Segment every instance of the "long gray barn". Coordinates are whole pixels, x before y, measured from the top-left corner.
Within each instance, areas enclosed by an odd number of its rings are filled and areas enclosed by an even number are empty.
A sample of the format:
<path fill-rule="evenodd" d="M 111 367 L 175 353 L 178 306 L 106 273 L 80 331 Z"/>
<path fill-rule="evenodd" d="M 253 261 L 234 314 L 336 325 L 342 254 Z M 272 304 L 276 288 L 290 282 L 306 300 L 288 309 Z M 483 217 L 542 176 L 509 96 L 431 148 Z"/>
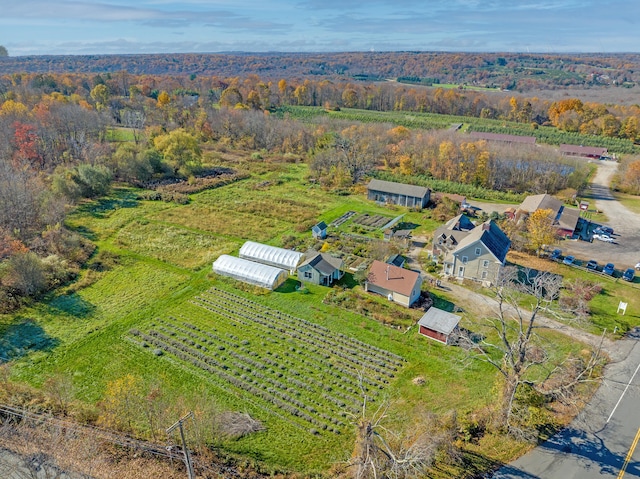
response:
<path fill-rule="evenodd" d="M 372 179 L 367 187 L 368 192 L 367 199 L 381 203 L 389 203 L 412 208 L 422 208 L 426 207 L 430 199 L 431 190 L 425 187 L 394 182 Z"/>

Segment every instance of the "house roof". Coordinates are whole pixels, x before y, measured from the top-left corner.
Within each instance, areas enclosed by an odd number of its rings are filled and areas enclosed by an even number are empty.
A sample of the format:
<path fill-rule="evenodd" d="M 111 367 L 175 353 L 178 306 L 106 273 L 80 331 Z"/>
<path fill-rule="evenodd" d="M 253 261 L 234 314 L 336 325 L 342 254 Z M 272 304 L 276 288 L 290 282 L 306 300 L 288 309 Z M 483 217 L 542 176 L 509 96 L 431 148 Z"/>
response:
<path fill-rule="evenodd" d="M 501 230 L 493 220 L 489 220 L 481 225 L 476 226 L 465 238 L 461 240 L 455 251 L 459 251 L 478 241 L 480 241 L 502 264 L 505 261 L 511 242 L 504 232 Z"/>
<path fill-rule="evenodd" d="M 444 228 L 449 230 L 464 231 L 469 231 L 475 228 L 475 224 L 469 219 L 469 217 L 463 214 L 461 214 L 454 217 L 445 223 Z"/>
<path fill-rule="evenodd" d="M 533 195 L 527 196 L 518 209 L 522 211 L 526 211 L 530 213 L 537 211 L 539 209 L 551 209 L 554 214 L 554 218 L 556 217 L 562 206 L 562 202 L 548 194 L 541 194 L 537 195 Z"/>
<path fill-rule="evenodd" d="M 574 145 L 564 144 L 560 144 L 559 151 L 564 154 L 570 154 L 588 156 L 601 156 L 606 155 L 608 151 L 607 148 L 599 147 L 594 147 Z"/>
<path fill-rule="evenodd" d="M 461 195 L 452 193 L 448 193 L 438 192 L 433 194 L 433 197 L 437 199 L 446 198 L 459 203 L 465 203 L 466 201 L 466 196 Z"/>
<path fill-rule="evenodd" d="M 440 245 L 441 241 L 445 241 L 450 239 L 453 245 L 459 244 L 470 232 L 475 226 L 467 216 L 463 214 L 461 214 L 451 219 L 444 225 L 435 230 L 433 243 L 435 248 Z"/>
<path fill-rule="evenodd" d="M 498 141 L 518 143 L 530 144 L 532 145 L 536 143 L 536 138 L 532 136 L 526 136 L 503 134 L 484 132 L 470 132 L 470 136 L 474 138 L 492 141 Z"/>
<path fill-rule="evenodd" d="M 410 296 L 419 277 L 419 273 L 414 271 L 402 268 L 376 260 L 374 260 L 371 266 L 366 280 L 371 284 L 406 296 Z"/>
<path fill-rule="evenodd" d="M 557 221 L 559 228 L 573 232 L 575 231 L 580 215 L 580 210 L 573 208 L 567 208 L 563 206 L 561 210 L 560 215 Z"/>
<path fill-rule="evenodd" d="M 367 186 L 368 190 L 381 191 L 381 192 L 404 195 L 414 197 L 423 198 L 429 194 L 431 194 L 429 188 L 415 185 L 410 185 L 401 183 L 385 181 L 376 179 L 372 179 Z"/>
<path fill-rule="evenodd" d="M 386 263 L 391 264 L 398 267 L 402 267 L 406 260 L 405 259 L 402 255 L 398 254 L 394 254 L 388 258 L 386 262 Z"/>
<path fill-rule="evenodd" d="M 408 229 L 404 230 L 398 230 L 393 233 L 393 237 L 396 238 L 405 239 L 410 237 L 412 233 L 412 230 Z"/>
<path fill-rule="evenodd" d="M 420 326 L 448 335 L 455 329 L 461 319 L 461 316 L 456 315 L 434 307 L 431 307 L 421 318 L 418 323 Z"/>
<path fill-rule="evenodd" d="M 325 222 L 323 220 L 312 227 L 312 230 L 315 231 L 321 231 L 327 229 L 327 226 Z"/>
<path fill-rule="evenodd" d="M 327 276 L 332 275 L 335 271 L 343 268 L 344 263 L 342 259 L 334 257 L 328 254 L 318 252 L 314 250 L 309 250 L 306 254 L 307 260 L 302 263 L 299 267 L 299 269 L 307 265 L 312 267 Z"/>
<path fill-rule="evenodd" d="M 561 201 L 547 194 L 536 195 L 528 196 L 521 204 L 518 209 L 524 211 L 531 213 L 540 209 L 549 209 L 553 211 L 554 224 L 561 229 L 573 232 L 577 225 L 580 213 L 578 209 L 566 208 Z"/>

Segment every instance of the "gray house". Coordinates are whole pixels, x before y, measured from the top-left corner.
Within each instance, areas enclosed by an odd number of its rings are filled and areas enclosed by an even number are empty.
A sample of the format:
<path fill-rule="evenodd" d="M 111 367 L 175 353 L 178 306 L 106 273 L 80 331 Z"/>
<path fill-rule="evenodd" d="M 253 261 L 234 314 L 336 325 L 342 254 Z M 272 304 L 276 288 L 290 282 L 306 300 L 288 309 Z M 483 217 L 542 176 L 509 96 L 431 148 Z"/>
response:
<path fill-rule="evenodd" d="M 430 199 L 431 190 L 425 187 L 387 181 L 372 179 L 367 187 L 367 199 L 380 203 L 390 203 L 402 206 L 421 209 L 427 206 Z"/>
<path fill-rule="evenodd" d="M 311 250 L 306 253 L 306 259 L 298 268 L 298 280 L 324 286 L 329 286 L 339 279 L 343 276 L 344 263 L 342 259 L 334 257 L 325 253 L 320 253 L 314 250 Z"/>
<path fill-rule="evenodd" d="M 495 284 L 499 274 L 505 263 L 511 243 L 509 239 L 494 221 L 490 220 L 477 226 L 459 239 L 455 247 L 445 251 L 443 260 L 444 272 L 445 276 L 452 276 L 459 279 L 468 279 L 481 282 L 486 285 Z"/>

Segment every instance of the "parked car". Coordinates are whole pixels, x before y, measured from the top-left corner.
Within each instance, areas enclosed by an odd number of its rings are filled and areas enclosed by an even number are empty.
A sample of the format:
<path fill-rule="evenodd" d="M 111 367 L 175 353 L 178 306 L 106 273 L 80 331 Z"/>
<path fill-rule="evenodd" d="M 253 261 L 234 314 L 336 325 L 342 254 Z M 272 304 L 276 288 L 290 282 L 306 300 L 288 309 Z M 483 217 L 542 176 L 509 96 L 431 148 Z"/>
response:
<path fill-rule="evenodd" d="M 603 273 L 610 275 L 614 275 L 613 274 L 615 270 L 615 267 L 613 263 L 608 263 L 604 266 L 603 271 Z"/>
<path fill-rule="evenodd" d="M 627 281 L 631 282 L 633 281 L 635 276 L 635 272 L 634 268 L 627 268 L 623 273 L 622 278 Z"/>
<path fill-rule="evenodd" d="M 640 262 L 636 264 L 635 267 L 636 270 L 640 270 Z"/>
<path fill-rule="evenodd" d="M 586 268 L 590 270 L 596 270 L 598 265 L 597 261 L 593 260 L 589 260 L 586 264 Z"/>
<path fill-rule="evenodd" d="M 611 237 L 605 234 L 594 234 L 592 239 L 596 239 L 604 242 L 613 243 L 614 241 L 615 240 Z"/>
<path fill-rule="evenodd" d="M 593 230 L 593 234 L 599 234 L 612 235 L 614 231 L 613 228 L 606 226 L 599 226 Z"/>
<path fill-rule="evenodd" d="M 562 255 L 562 251 L 559 249 L 554 249 L 550 255 L 550 259 L 557 259 Z M 640 266 L 640 263 L 638 263 L 639 264 Z"/>
<path fill-rule="evenodd" d="M 569 255 L 565 257 L 563 261 L 563 264 L 567 265 L 571 265 L 574 263 L 575 259 L 575 257 L 571 255 Z"/>

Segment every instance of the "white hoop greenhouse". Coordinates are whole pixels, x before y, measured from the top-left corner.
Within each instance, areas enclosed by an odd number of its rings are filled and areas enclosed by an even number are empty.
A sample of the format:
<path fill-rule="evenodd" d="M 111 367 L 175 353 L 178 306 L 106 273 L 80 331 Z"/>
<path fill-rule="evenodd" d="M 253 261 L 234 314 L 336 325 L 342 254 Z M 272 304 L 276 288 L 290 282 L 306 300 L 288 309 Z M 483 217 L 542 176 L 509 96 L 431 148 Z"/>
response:
<path fill-rule="evenodd" d="M 243 282 L 259 286 L 268 289 L 274 290 L 287 280 L 289 274 L 285 270 L 271 266 L 227 255 L 221 255 L 213 264 L 213 271 L 218 274 L 230 277 Z"/>
<path fill-rule="evenodd" d="M 240 258 L 246 259 L 288 270 L 293 274 L 304 255 L 302 253 L 291 250 L 254 242 L 248 241 L 244 243 L 239 252 Z"/>

